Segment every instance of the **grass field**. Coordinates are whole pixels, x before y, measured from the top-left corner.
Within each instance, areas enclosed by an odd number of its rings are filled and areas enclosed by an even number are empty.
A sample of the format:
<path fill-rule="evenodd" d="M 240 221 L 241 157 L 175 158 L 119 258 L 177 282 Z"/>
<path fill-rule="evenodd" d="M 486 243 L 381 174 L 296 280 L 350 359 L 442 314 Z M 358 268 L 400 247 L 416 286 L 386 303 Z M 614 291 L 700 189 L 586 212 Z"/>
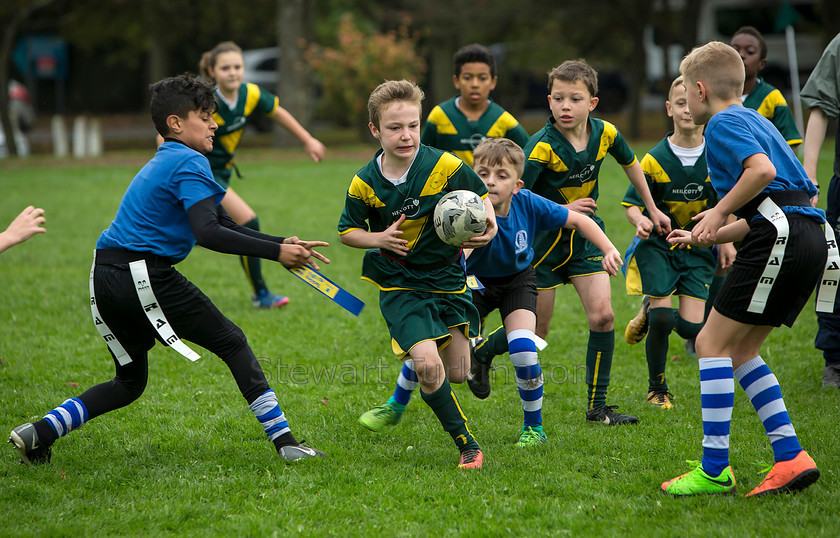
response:
<path fill-rule="evenodd" d="M 664 412 L 644 402 L 647 374 L 643 345 L 628 346 L 622 329 L 638 308 L 638 299 L 625 296 L 622 276 L 612 279 L 617 342 L 609 401 L 642 420 L 638 426 L 613 428 L 585 423 L 584 355 L 588 331 L 583 311 L 572 287 L 560 290 L 548 348 L 541 355 L 545 376 L 544 423 L 551 443 L 529 451 L 515 447 L 522 418 L 513 372 L 506 357 L 497 359 L 491 398 L 478 402 L 464 385 L 454 387 L 487 458 L 481 472 L 457 471 L 457 451 L 426 405 L 415 397 L 399 426 L 374 435 L 356 422 L 359 414 L 389 397 L 400 366 L 392 355 L 375 288 L 359 279 L 362 252 L 340 245 L 335 228 L 350 178 L 372 154 L 371 148 L 332 151 L 328 160 L 317 166 L 294 152 L 245 151 L 239 162 L 246 179 L 235 183 L 236 190 L 257 210 L 265 231 L 331 241 L 325 252 L 333 261 L 323 272 L 368 303 L 356 319 L 276 265 L 266 264 L 265 275 L 273 289 L 293 297 L 290 305 L 276 312 L 254 311 L 238 259 L 197 248 L 178 268 L 243 329 L 262 364 L 296 435 L 328 453 L 327 459 L 284 465 L 245 404 L 223 362 L 207 352 L 194 364 L 158 345 L 150 354 L 150 381 L 143 397 L 132 405 L 92 421 L 55 444 L 50 466 L 22 467 L 11 448 L 0 454 L 0 535 L 382 535 L 549 535 L 740 536 L 837 535 L 836 509 L 840 502 L 840 437 L 837 430 L 838 390 L 821 387 L 822 358 L 812 345 L 816 324 L 812 301 L 793 328 L 773 332 L 762 354 L 780 381 L 799 438 L 819 464 L 823 478 L 801 495 L 750 500 L 742 497 L 763 478 L 759 462 L 772 462 L 772 450 L 744 391 L 736 389 L 731 455 L 740 490 L 739 496 L 674 499 L 659 493 L 660 482 L 688 470 L 685 459 L 700 459 L 702 431 L 696 359 L 688 358 L 677 335 L 672 335 L 668 376 L 676 408 Z M 49 232 L 0 255 L 0 411 L 0 434 L 40 417 L 67 398 L 113 376 L 112 362 L 90 320 L 87 278 L 96 238 L 112 219 L 125 187 L 149 155 L 128 152 L 93 162 L 57 161 L 48 158 L 0 162 L 0 218 L 4 227 L 27 203 L 46 208 Z M 599 211 L 615 244 L 623 249 L 633 234 L 619 203 L 628 181 L 612 161 L 601 172 Z M 824 189 L 830 174 L 832 144 L 826 144 L 821 169 Z M 634 144 L 639 155 L 653 144 Z"/>

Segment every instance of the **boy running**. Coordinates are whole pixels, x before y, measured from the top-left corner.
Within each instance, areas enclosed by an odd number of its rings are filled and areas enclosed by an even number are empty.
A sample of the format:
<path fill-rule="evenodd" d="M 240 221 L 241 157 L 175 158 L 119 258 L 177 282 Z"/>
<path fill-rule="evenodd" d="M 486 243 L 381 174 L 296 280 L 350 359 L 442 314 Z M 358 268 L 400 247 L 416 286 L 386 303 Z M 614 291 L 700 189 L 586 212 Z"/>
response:
<path fill-rule="evenodd" d="M 461 249 L 444 243 L 436 234 L 432 221 L 435 204 L 448 192 L 461 189 L 472 190 L 485 199 L 488 214 L 486 234 L 463 243 L 463 248 L 475 248 L 487 244 L 496 233 L 496 224 L 485 186 L 472 170 L 453 154 L 420 144 L 420 116 L 423 93 L 414 83 L 404 80 L 383 82 L 371 94 L 368 103 L 371 133 L 382 145 L 375 157 L 352 179 L 338 227 L 342 243 L 352 247 L 368 249 L 364 257 L 361 277 L 380 287 L 380 309 L 389 329 L 393 350 L 398 357 L 412 361 L 423 399 L 431 408 L 460 451 L 459 469 L 481 469 L 484 457 L 468 426 L 449 381 L 461 383 L 466 379 L 469 366 L 469 337 L 477 337 L 479 325 L 478 313 L 467 292 Z"/>
<path fill-rule="evenodd" d="M 606 253 L 603 262 L 603 268 L 613 276 L 621 264 L 620 255 L 598 226 L 591 219 L 523 189 L 522 175 L 525 157 L 521 148 L 509 139 L 494 138 L 483 141 L 475 150 L 474 169 L 487 187 L 498 225 L 498 234 L 488 245 L 471 251 L 467 259 L 467 273 L 477 278 L 482 288 L 472 290 L 472 300 L 477 307 L 483 323 L 487 315 L 498 308 L 503 320 L 524 414 L 524 421 L 517 446 L 533 446 L 548 441 L 542 426 L 542 405 L 543 383 L 535 336 L 537 295 L 535 272 L 530 263 L 533 258 L 532 242 L 536 231 L 561 226 L 577 230 L 589 237 Z M 385 405 L 373 409 L 362 416 L 359 421 L 374 432 L 398 422 L 413 390 L 411 365 L 404 365 L 394 394 Z M 471 373 L 468 383 L 478 398 L 485 399 L 489 393 L 477 393 L 477 385 Z"/>
<path fill-rule="evenodd" d="M 702 245 L 741 240 L 739 251 L 708 318 L 696 340 L 700 374 L 703 429 L 703 459 L 691 471 L 661 484 L 662 491 L 678 496 L 735 493 L 737 484 L 729 461 L 729 436 L 734 398 L 734 379 L 738 380 L 759 415 L 772 446 L 776 463 L 761 483 L 746 496 L 798 491 L 817 481 L 820 474 L 812 458 L 800 446 L 785 405 L 778 381 L 758 352 L 774 326 L 792 325 L 826 268 L 827 248 L 820 225 L 824 220 L 824 211 L 811 207 L 810 200 L 818 191 L 776 128 L 758 113 L 741 105 L 740 95 L 744 80 L 744 65 L 736 50 L 718 41 L 694 49 L 679 66 L 686 85 L 688 106 L 694 123 L 707 126 L 705 132 L 710 178 L 721 199 L 716 206 L 694 217 L 697 222 L 691 231 L 675 230 L 668 238 L 672 244 Z M 723 226 L 732 213 L 740 218 L 733 223 Z"/>
<path fill-rule="evenodd" d="M 214 306 L 211 300 L 172 266 L 186 258 L 195 243 L 214 251 L 273 259 L 290 268 L 315 263 L 312 257 L 329 262 L 312 247 L 327 246 L 325 242 L 269 236 L 235 224 L 220 204 L 226 191 L 215 182 L 205 153 L 211 151 L 217 125 L 212 117 L 216 104 L 212 86 L 184 74 L 152 84 L 151 115 L 157 131 L 165 139 L 154 156 L 138 173 L 128 187 L 111 225 L 98 238 L 90 280 L 90 304 L 94 322 L 115 361 L 116 375 L 112 381 L 96 385 L 79 396 L 68 399 L 38 422 L 21 425 L 12 431 L 9 440 L 18 451 L 22 463 L 49 463 L 52 443 L 95 417 L 133 403 L 145 391 L 148 375 L 148 352 L 158 340 L 192 360 L 200 358 L 181 339 L 187 339 L 218 355 L 227 364 L 244 398 L 282 458 L 288 461 L 325 455 L 320 451 L 301 445 L 293 436 L 286 419 L 243 332 Z"/>

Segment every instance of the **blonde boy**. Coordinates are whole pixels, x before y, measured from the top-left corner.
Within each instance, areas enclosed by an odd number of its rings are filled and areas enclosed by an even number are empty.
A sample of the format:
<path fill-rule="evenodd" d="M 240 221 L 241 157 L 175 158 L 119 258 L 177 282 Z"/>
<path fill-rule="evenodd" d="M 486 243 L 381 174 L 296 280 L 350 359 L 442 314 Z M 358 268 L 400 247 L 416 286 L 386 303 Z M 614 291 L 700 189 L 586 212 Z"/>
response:
<path fill-rule="evenodd" d="M 389 329 L 393 350 L 398 357 L 412 361 L 424 400 L 432 409 L 461 452 L 459 467 L 469 469 L 482 467 L 483 455 L 469 428 L 448 381 L 464 382 L 469 366 L 469 337 L 477 336 L 479 325 L 478 313 L 470 299 L 461 262 L 462 250 L 440 241 L 431 222 L 436 202 L 449 191 L 461 189 L 473 190 L 483 197 L 488 210 L 488 225 L 485 234 L 462 244 L 465 249 L 484 246 L 496 233 L 495 219 L 484 185 L 471 169 L 452 154 L 420 144 L 420 116 L 423 93 L 413 82 L 403 81 L 385 81 L 373 91 L 368 102 L 370 131 L 383 148 L 352 180 L 338 227 L 342 243 L 353 247 L 368 249 L 363 260 L 362 277 L 380 287 L 380 309 Z"/>
<path fill-rule="evenodd" d="M 551 114 L 545 126 L 531 137 L 525 148 L 526 161 L 523 177 L 525 187 L 548 199 L 589 216 L 603 229 L 603 222 L 596 216 L 598 191 L 598 173 L 607 153 L 611 154 L 623 168 L 649 210 L 656 233 L 665 233 L 670 230 L 670 219 L 655 206 L 636 157 L 613 124 L 589 116 L 599 102 L 597 72 L 583 60 L 565 62 L 551 71 L 548 78 L 548 102 Z M 543 339 L 547 336 L 554 309 L 555 287 L 572 282 L 584 306 L 590 330 L 586 358 L 587 405 L 586 420 L 607 425 L 632 424 L 639 420 L 634 416 L 619 413 L 605 403 L 615 342 L 609 278 L 601 266 L 603 253 L 593 243 L 571 230 L 558 227 L 537 233 L 534 243 L 534 262 L 538 289 L 536 334 Z M 504 335 L 496 330 L 487 340 L 477 344 L 475 352 L 478 361 L 487 363 L 505 349 Z"/>
<path fill-rule="evenodd" d="M 761 345 L 774 327 L 792 325 L 820 278 L 826 263 L 827 250 L 820 224 L 825 221 L 823 211 L 810 206 L 810 199 L 817 191 L 775 126 L 756 112 L 741 105 L 740 97 L 744 82 L 744 65 L 738 53 L 726 43 L 712 42 L 693 50 L 682 62 L 680 70 L 685 80 L 688 106 L 695 124 L 706 124 L 707 159 L 712 183 L 721 199 L 713 208 L 698 214 L 692 231 L 676 230 L 668 237 L 673 244 L 687 243 L 704 246 L 741 239 L 739 251 L 708 318 L 696 340 L 701 382 L 701 399 L 704 437 L 702 462 L 691 471 L 661 484 L 662 491 L 675 495 L 735 493 L 736 483 L 729 461 L 729 434 L 734 398 L 734 378 L 741 384 L 763 423 L 773 449 L 776 464 L 749 496 L 798 491 L 817 481 L 820 474 L 812 458 L 801 448 L 790 420 L 777 380 L 759 354 Z M 730 214 L 740 219 L 724 226 Z"/>
<path fill-rule="evenodd" d="M 630 186 L 622 203 L 629 221 L 636 229 L 635 263 L 627 264 L 628 289 L 635 273 L 645 298 L 641 312 L 649 329 L 645 346 L 649 373 L 648 402 L 666 410 L 672 407 L 671 396 L 665 375 L 669 335 L 673 329 L 684 339 L 694 339 L 702 326 L 705 304 L 716 263 L 711 248 L 675 249 L 663 237 L 652 234 L 653 226 L 634 187 Z M 673 122 L 673 130 L 643 157 L 641 165 L 653 198 L 659 208 L 671 218 L 671 229 L 691 229 L 695 223 L 692 219 L 696 214 L 714 205 L 718 198 L 708 177 L 702 126 L 694 124 L 687 106 L 686 90 L 681 76 L 672 82 L 665 110 Z M 628 325 L 625 335 L 628 343 L 634 344 L 644 338 L 637 316 Z M 721 244 L 719 256 L 730 264 L 734 254 L 734 246 Z M 675 312 L 670 305 L 675 294 L 679 299 L 679 309 Z"/>

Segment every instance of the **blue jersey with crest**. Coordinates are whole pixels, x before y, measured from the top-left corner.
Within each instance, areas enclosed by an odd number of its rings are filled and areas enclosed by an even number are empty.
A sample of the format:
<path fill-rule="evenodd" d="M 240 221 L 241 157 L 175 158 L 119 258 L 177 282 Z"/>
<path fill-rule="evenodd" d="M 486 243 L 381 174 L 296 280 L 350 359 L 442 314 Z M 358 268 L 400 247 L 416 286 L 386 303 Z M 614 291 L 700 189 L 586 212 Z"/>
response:
<path fill-rule="evenodd" d="M 506 217 L 496 216 L 498 233 L 488 245 L 474 250 L 467 260 L 467 272 L 476 276 L 494 278 L 514 275 L 526 269 L 534 258 L 533 244 L 536 231 L 555 229 L 565 225 L 569 213 L 568 209 L 528 190 L 523 189 L 513 195 L 509 213 Z"/>

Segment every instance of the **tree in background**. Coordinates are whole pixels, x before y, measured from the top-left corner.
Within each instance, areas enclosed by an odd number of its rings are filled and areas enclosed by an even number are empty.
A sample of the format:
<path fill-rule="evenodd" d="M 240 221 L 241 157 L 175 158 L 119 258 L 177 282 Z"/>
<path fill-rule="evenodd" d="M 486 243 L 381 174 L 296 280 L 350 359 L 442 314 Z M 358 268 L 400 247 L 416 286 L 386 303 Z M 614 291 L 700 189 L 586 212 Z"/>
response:
<path fill-rule="evenodd" d="M 323 113 L 341 125 L 357 127 L 362 140 L 370 142 L 366 96 L 379 84 L 387 79 L 406 79 L 420 81 L 426 73 L 426 63 L 417 47 L 417 36 L 409 34 L 407 18 L 397 30 L 382 32 L 361 28 L 352 12 L 346 12 L 341 16 L 336 32 L 336 46 L 323 46 L 311 44 L 304 55 L 324 88 L 320 106 Z"/>

